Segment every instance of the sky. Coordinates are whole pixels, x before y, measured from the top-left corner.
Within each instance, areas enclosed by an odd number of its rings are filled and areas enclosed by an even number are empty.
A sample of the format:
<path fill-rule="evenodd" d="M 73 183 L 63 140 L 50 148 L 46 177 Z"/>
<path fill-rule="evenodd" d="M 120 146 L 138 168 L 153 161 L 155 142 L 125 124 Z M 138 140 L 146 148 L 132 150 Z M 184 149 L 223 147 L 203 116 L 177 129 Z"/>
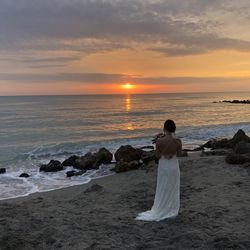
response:
<path fill-rule="evenodd" d="M 175 92 L 209 92 L 232 91 L 250 91 L 250 4 L 249 0 L 100 0 L 0 0 L 0 95 L 86 94 L 158 93 Z"/>

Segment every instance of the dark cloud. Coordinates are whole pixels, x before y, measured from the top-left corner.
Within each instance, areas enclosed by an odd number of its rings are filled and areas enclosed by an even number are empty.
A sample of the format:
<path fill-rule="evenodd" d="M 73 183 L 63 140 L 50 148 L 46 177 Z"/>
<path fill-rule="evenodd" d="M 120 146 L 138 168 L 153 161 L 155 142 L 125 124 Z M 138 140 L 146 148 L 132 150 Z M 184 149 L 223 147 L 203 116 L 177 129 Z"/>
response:
<path fill-rule="evenodd" d="M 213 29 L 216 25 L 223 27 L 223 24 L 206 16 L 207 12 L 219 11 L 232 13 L 236 15 L 244 9 L 246 13 L 250 13 L 250 3 L 243 0 L 237 1 L 236 8 L 233 0 L 164 0 L 160 1 L 146 0 L 101 0 L 42 0 L 24 0 L 20 1 L 12 0 L 1 0 L 0 5 L 0 51 L 47 50 L 60 50 L 79 51 L 84 54 L 104 52 L 123 47 L 133 48 L 132 43 L 138 42 L 148 44 L 149 49 L 163 53 L 169 56 L 195 55 L 215 50 L 228 50 L 250 51 L 250 42 L 223 36 L 219 33 L 214 33 Z M 154 45 L 160 43 L 159 47 Z"/>

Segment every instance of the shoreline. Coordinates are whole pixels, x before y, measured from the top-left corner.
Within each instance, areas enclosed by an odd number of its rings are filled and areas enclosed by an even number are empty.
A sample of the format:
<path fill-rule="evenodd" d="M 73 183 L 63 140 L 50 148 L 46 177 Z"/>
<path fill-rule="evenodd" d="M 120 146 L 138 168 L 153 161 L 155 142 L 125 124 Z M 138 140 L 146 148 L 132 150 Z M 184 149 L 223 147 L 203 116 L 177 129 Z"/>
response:
<path fill-rule="evenodd" d="M 86 184 L 40 193 L 36 193 L 23 197 L 0 201 L 1 214 L 0 235 L 0 249 L 7 249 L 119 249 L 237 249 L 245 249 L 250 248 L 250 220 L 248 214 L 250 203 L 249 193 L 250 189 L 248 172 L 242 167 L 225 163 L 225 156 L 200 156 L 200 153 L 192 153 L 188 157 L 179 159 L 181 174 L 181 206 L 179 214 L 176 219 L 169 219 L 158 222 L 146 222 L 134 220 L 137 213 L 150 209 L 153 203 L 156 182 L 157 168 L 148 170 L 139 169 L 95 179 Z"/>

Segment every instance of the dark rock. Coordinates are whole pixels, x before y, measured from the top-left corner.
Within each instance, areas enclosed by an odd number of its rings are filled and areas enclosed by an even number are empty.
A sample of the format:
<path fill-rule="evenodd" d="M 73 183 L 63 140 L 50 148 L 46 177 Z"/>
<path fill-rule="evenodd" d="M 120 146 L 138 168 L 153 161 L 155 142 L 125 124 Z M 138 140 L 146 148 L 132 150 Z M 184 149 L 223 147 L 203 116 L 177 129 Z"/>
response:
<path fill-rule="evenodd" d="M 150 146 L 144 146 L 140 147 L 141 150 L 148 149 L 154 150 L 154 146 L 148 145 Z"/>
<path fill-rule="evenodd" d="M 71 177 L 75 175 L 76 171 L 72 170 L 73 171 L 67 171 L 66 173 L 67 177 Z"/>
<path fill-rule="evenodd" d="M 62 165 L 65 166 L 73 166 L 76 160 L 80 158 L 79 156 L 74 155 L 72 156 L 71 156 L 67 159 L 62 162 Z"/>
<path fill-rule="evenodd" d="M 132 161 L 128 162 L 121 160 L 120 161 L 116 163 L 114 170 L 117 173 L 128 171 L 130 170 L 137 169 L 139 168 L 141 164 L 140 165 L 139 161 Z"/>
<path fill-rule="evenodd" d="M 45 164 L 41 165 L 40 170 L 40 171 L 47 172 L 55 172 L 63 170 L 63 167 L 60 161 L 55 160 L 51 160 L 48 164 Z"/>
<path fill-rule="evenodd" d="M 2 174 L 6 173 L 6 168 L 0 168 L 0 174 Z"/>
<path fill-rule="evenodd" d="M 124 145 L 126 146 L 121 146 L 115 153 L 115 159 L 117 162 L 120 161 L 128 162 L 135 161 L 139 161 L 143 152 L 142 150 L 133 148 L 131 145 Z"/>
<path fill-rule="evenodd" d="M 108 164 L 112 161 L 113 157 L 113 154 L 105 148 L 100 148 L 98 152 L 94 154 L 95 161 L 95 165 L 100 166 L 102 164 Z"/>
<path fill-rule="evenodd" d="M 21 173 L 19 177 L 26 178 L 30 177 L 30 175 L 26 173 L 22 173 L 22 175 Z"/>
<path fill-rule="evenodd" d="M 225 160 L 226 160 L 227 163 L 232 164 L 243 164 L 249 162 L 250 162 L 250 154 L 240 154 L 232 153 L 227 155 Z"/>
<path fill-rule="evenodd" d="M 147 172 L 156 168 L 157 166 L 157 164 L 155 160 L 150 160 L 152 161 L 147 161 L 149 162 L 144 163 L 143 167 L 146 171 Z"/>
<path fill-rule="evenodd" d="M 224 100 L 220 102 L 225 103 L 240 104 L 250 104 L 250 100 Z"/>
<path fill-rule="evenodd" d="M 237 143 L 234 147 L 234 152 L 238 154 L 243 154 L 250 153 L 250 143 L 245 141 L 241 141 Z"/>
<path fill-rule="evenodd" d="M 141 155 L 141 160 L 142 160 L 144 164 L 146 164 L 151 161 L 155 161 L 156 157 L 155 154 L 155 150 L 151 150 L 153 151 L 143 151 Z"/>
<path fill-rule="evenodd" d="M 85 169 L 89 169 L 94 168 L 94 163 L 93 154 L 89 152 L 90 153 L 88 153 L 83 156 L 78 158 L 74 163 L 73 167 L 81 170 Z"/>
<path fill-rule="evenodd" d="M 244 131 L 240 129 L 240 130 L 237 131 L 237 132 L 231 140 L 232 147 L 233 147 L 238 143 L 242 141 L 246 142 L 250 142 L 250 137 L 247 136 Z"/>
<path fill-rule="evenodd" d="M 113 156 L 111 152 L 104 148 L 102 148 L 96 153 L 90 153 L 90 152 L 81 157 L 77 158 L 72 166 L 78 169 L 84 170 L 85 169 L 98 169 L 101 164 L 107 164 L 111 163 Z"/>
<path fill-rule="evenodd" d="M 221 139 L 214 139 L 210 140 L 202 146 L 202 148 L 206 147 L 207 148 L 217 149 L 228 148 L 232 148 L 238 143 L 241 141 L 250 142 L 250 138 L 246 135 L 244 131 L 240 129 L 240 131 L 239 129 L 235 135 L 234 135 L 232 139 L 225 139 L 227 138 Z"/>
<path fill-rule="evenodd" d="M 71 171 L 66 172 L 67 177 L 77 176 L 82 175 L 85 173 L 86 173 L 87 170 L 84 170 L 78 171 L 73 170 Z"/>

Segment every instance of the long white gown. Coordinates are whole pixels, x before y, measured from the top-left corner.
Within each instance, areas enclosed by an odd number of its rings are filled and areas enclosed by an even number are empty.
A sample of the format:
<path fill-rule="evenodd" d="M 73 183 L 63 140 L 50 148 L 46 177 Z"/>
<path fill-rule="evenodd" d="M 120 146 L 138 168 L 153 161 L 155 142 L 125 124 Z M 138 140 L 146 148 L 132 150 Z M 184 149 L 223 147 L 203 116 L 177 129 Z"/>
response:
<path fill-rule="evenodd" d="M 158 164 L 157 183 L 155 196 L 154 203 L 151 210 L 137 214 L 136 220 L 153 221 L 159 221 L 168 218 L 175 217 L 178 215 L 180 204 L 180 173 L 178 160 L 176 156 L 171 157 L 173 158 L 168 159 L 162 156 Z"/>

